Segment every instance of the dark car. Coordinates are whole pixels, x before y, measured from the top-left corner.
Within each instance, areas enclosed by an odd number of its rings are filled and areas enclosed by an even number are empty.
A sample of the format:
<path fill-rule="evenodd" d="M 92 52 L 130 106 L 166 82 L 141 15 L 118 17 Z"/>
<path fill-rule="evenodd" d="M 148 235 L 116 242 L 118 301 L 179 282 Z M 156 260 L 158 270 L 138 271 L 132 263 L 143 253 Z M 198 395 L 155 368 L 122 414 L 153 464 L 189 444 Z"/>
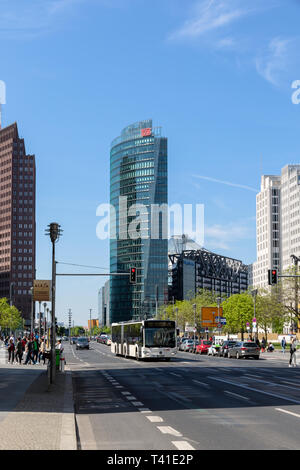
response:
<path fill-rule="evenodd" d="M 81 349 L 89 349 L 89 343 L 88 339 L 84 337 L 79 337 L 81 338 L 77 338 L 76 343 L 76 350 Z"/>
<path fill-rule="evenodd" d="M 225 340 L 221 347 L 220 354 L 220 355 L 224 357 L 228 357 L 228 350 L 234 346 L 236 346 L 235 345 L 237 341 L 233 340 Z"/>

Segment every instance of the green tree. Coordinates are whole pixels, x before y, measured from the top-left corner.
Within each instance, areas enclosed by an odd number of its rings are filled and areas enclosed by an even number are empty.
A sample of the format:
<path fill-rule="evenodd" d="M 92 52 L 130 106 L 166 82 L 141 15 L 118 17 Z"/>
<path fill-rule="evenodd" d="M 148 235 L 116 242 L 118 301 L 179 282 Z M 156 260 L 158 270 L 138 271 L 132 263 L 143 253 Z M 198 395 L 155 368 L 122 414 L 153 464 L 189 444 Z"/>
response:
<path fill-rule="evenodd" d="M 239 294 L 235 294 L 225 300 L 222 304 L 223 310 L 223 314 L 226 319 L 226 331 L 230 331 L 232 333 L 236 333 L 241 332 L 242 338 L 243 339 L 246 328 L 247 322 L 252 323 L 253 316 L 254 312 L 254 306 L 252 296 L 248 293 L 243 293 Z"/>
<path fill-rule="evenodd" d="M 5 329 L 9 330 L 14 331 L 17 329 L 22 327 L 23 323 L 21 315 L 17 308 L 14 306 L 10 306 L 6 298 L 1 298 L 0 301 L 0 323 L 1 329 Z"/>

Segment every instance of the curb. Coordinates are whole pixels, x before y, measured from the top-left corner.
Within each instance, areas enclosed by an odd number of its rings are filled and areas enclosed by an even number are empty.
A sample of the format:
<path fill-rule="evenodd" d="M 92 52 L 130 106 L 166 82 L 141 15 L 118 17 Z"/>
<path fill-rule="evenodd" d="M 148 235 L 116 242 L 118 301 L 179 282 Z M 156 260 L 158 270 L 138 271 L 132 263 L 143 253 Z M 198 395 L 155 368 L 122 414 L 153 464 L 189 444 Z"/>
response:
<path fill-rule="evenodd" d="M 70 369 L 66 367 L 65 372 L 66 375 L 65 380 L 64 405 L 64 412 L 62 416 L 62 420 L 60 442 L 60 450 L 77 450 L 77 439 L 76 432 L 75 417 L 73 395 L 72 377 L 72 373 Z"/>

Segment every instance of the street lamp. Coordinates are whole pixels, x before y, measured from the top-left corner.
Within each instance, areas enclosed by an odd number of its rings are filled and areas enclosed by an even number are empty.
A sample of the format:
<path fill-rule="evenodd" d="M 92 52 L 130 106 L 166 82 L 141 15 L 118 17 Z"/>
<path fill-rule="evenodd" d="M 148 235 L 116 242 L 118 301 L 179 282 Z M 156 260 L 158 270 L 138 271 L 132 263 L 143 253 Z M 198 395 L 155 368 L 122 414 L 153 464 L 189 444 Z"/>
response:
<path fill-rule="evenodd" d="M 46 311 L 47 303 L 45 302 L 43 303 L 44 311 L 44 338 L 46 335 L 46 322 L 47 320 L 46 315 Z"/>
<path fill-rule="evenodd" d="M 195 334 L 196 330 L 195 332 L 196 328 L 196 306 L 197 308 L 196 304 L 193 304 L 194 314 L 194 349 L 195 347 Z"/>
<path fill-rule="evenodd" d="M 59 239 L 59 238 L 62 233 L 61 226 L 57 223 L 51 223 L 46 230 L 46 235 L 49 235 L 52 245 L 52 299 L 51 322 L 51 363 L 50 380 L 50 384 L 53 384 L 55 380 L 56 363 L 55 352 L 55 346 L 56 342 L 55 333 L 55 299 L 56 277 L 56 272 L 55 249 L 55 245 Z"/>
<path fill-rule="evenodd" d="M 251 294 L 253 298 L 254 304 L 254 318 L 256 322 L 256 299 L 258 292 L 258 290 L 256 289 L 251 291 Z M 257 340 L 257 334 L 258 334 L 257 330 L 257 326 L 255 326 L 255 340 Z"/>
<path fill-rule="evenodd" d="M 28 290 L 30 291 L 31 299 L 31 330 L 30 328 L 31 338 L 33 334 L 33 324 L 34 320 L 33 315 L 33 287 L 32 287 Z"/>

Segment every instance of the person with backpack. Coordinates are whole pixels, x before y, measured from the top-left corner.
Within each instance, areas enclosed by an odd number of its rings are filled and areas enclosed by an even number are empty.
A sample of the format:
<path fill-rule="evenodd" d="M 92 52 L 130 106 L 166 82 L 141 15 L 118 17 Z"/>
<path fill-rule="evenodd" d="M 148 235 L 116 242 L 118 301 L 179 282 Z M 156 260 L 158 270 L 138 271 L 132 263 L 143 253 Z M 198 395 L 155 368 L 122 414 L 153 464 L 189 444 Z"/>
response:
<path fill-rule="evenodd" d="M 298 342 L 296 338 L 293 338 L 293 339 L 290 346 L 290 354 L 289 367 L 293 367 L 291 366 L 297 367 L 296 358 L 297 344 Z"/>

